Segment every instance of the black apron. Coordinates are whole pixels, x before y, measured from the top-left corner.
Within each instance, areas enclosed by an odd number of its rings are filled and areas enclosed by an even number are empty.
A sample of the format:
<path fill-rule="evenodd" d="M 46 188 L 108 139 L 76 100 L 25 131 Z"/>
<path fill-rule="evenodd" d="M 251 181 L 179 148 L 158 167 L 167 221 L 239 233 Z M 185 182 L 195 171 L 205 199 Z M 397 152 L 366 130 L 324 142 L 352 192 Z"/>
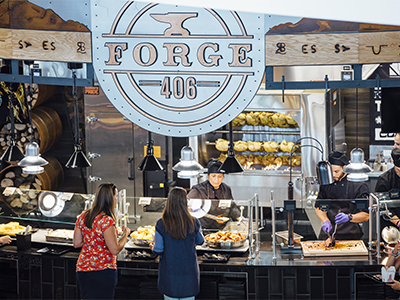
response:
<path fill-rule="evenodd" d="M 347 179 L 347 175 L 340 180 L 329 185 L 321 186 L 319 195 L 318 196 L 319 199 L 332 199 L 330 208 L 327 212 L 327 216 L 332 225 L 332 229 L 330 233 L 333 234 L 335 226 L 335 216 L 340 212 L 347 214 L 355 214 L 362 211 L 368 212 L 368 210 L 357 210 L 356 207 L 355 202 L 350 200 L 351 199 L 367 198 L 369 193 L 367 183 L 349 182 Z M 358 223 L 346 222 L 338 225 L 335 236 L 335 240 L 359 240 L 364 235 Z M 319 239 L 327 239 L 328 235 L 321 229 Z M 334 201 L 333 199 L 337 199 L 339 201 Z M 339 199 L 346 199 L 344 201 Z"/>

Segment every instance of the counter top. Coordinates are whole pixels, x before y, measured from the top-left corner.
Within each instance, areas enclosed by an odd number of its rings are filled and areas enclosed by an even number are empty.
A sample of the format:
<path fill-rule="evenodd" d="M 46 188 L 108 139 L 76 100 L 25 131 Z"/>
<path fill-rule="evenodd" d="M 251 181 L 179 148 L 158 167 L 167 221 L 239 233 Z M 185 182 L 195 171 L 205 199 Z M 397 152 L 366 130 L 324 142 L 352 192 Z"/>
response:
<path fill-rule="evenodd" d="M 370 251 L 368 255 L 358 256 L 324 257 L 305 258 L 302 254 L 282 254 L 280 251 L 280 247 L 277 247 L 276 258 L 273 257 L 272 244 L 271 242 L 262 242 L 258 256 L 250 261 L 248 258 L 248 252 L 243 254 L 233 253 L 227 263 L 203 262 L 203 254 L 200 250 L 198 253 L 199 265 L 218 265 L 241 266 L 251 265 L 252 266 L 370 266 L 380 265 L 382 259 L 378 260 Z M 49 245 L 44 245 L 41 247 L 37 245 L 28 250 L 18 251 L 16 246 L 12 244 L 0 247 L 0 254 L 6 255 L 25 254 L 37 256 L 45 255 L 49 256 L 50 255 L 55 256 L 55 254 L 41 254 L 36 251 Z M 134 259 L 126 258 L 128 250 L 124 249 L 117 257 L 117 261 L 122 263 L 137 262 L 152 264 L 158 264 L 158 258 L 150 260 L 140 259 Z M 59 246 L 58 249 L 68 249 L 68 251 L 58 256 L 67 259 L 77 259 L 79 256 L 79 249 L 75 249 L 71 246 L 67 245 L 61 248 Z"/>

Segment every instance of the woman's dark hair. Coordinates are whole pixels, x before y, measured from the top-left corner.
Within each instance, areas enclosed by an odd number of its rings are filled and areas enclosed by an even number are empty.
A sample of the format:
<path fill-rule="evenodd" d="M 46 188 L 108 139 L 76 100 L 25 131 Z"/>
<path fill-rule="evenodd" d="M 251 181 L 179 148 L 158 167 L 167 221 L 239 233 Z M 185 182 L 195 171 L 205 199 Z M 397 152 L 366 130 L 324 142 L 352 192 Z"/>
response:
<path fill-rule="evenodd" d="M 88 228 L 92 228 L 93 221 L 96 217 L 98 215 L 103 212 L 107 215 L 111 217 L 116 221 L 114 210 L 114 196 L 116 192 L 116 186 L 111 183 L 102 184 L 98 187 L 92 207 L 88 210 L 84 220 L 85 226 Z"/>
<path fill-rule="evenodd" d="M 195 230 L 195 221 L 194 217 L 190 215 L 188 207 L 187 198 L 187 194 L 186 190 L 180 187 L 174 187 L 169 193 L 165 208 L 164 208 L 162 216 L 162 220 L 167 231 L 174 239 L 185 239 L 188 232 L 189 233 L 193 233 Z"/>

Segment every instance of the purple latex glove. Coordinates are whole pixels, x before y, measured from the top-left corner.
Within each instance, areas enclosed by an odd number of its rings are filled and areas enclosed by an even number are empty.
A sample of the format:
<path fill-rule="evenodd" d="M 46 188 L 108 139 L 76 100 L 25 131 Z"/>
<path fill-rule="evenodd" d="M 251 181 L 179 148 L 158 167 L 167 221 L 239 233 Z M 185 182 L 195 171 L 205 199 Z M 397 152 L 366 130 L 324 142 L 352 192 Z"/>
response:
<path fill-rule="evenodd" d="M 339 213 L 335 216 L 335 223 L 340 224 L 344 223 L 349 222 L 349 216 L 346 214 L 341 212 Z"/>
<path fill-rule="evenodd" d="M 330 232 L 332 230 L 332 226 L 331 222 L 327 220 L 328 221 L 324 221 L 322 225 L 322 227 L 321 227 L 324 232 Z"/>

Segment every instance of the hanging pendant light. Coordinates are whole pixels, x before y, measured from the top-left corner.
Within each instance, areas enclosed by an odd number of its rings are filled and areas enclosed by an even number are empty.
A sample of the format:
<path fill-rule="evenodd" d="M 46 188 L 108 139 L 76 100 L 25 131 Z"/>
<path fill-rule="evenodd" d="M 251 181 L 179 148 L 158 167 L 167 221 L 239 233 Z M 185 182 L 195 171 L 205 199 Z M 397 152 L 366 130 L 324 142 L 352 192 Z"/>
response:
<path fill-rule="evenodd" d="M 22 167 L 22 172 L 26 174 L 39 174 L 44 172 L 43 166 L 48 164 L 48 162 L 40 156 L 39 150 L 39 146 L 33 139 L 33 130 L 31 132 L 31 140 L 26 146 L 25 157 L 17 164 Z M 27 108 L 30 126 L 32 129 L 33 127 L 32 122 L 31 109 L 31 105 L 33 94 L 32 88 L 33 82 L 33 73 L 31 68 L 30 73 L 30 98 L 27 102 Z"/>
<path fill-rule="evenodd" d="M 364 157 L 364 153 L 362 149 L 358 147 L 358 87 L 356 90 L 356 148 L 353 149 L 350 154 L 350 164 L 343 168 L 343 172 L 348 174 L 347 178 L 350 181 L 358 182 L 367 181 L 369 176 L 366 174 L 372 172 L 372 168 L 365 164 Z"/>
<path fill-rule="evenodd" d="M 235 155 L 233 143 L 232 122 L 232 120 L 229 124 L 229 142 L 228 155 L 227 157 L 219 169 L 219 171 L 223 171 L 228 174 L 231 173 L 239 173 L 243 172 L 243 168 L 236 158 Z"/>
<path fill-rule="evenodd" d="M 156 171 L 165 169 L 163 167 L 154 155 L 153 142 L 154 144 L 154 142 L 151 137 L 151 133 L 149 130 L 148 135 L 148 142 L 146 151 L 146 155 L 141 162 L 138 167 L 138 170 L 143 171 Z"/>
<path fill-rule="evenodd" d="M 39 149 L 39 145 L 35 142 L 31 142 L 26 145 L 26 153 L 24 158 L 19 162 L 18 163 L 19 166 L 23 167 L 22 171 L 26 174 L 38 174 L 43 173 L 44 169 L 42 166 L 49 164 L 46 160 L 41 157 L 40 158 Z"/>
<path fill-rule="evenodd" d="M 9 99 L 10 122 L 11 127 L 10 130 L 10 136 L 11 144 L 6 150 L 3 154 L 0 159 L 3 161 L 8 162 L 6 163 L 15 162 L 21 160 L 24 156 L 20 148 L 16 145 L 15 140 L 15 129 L 14 125 L 13 102 L 14 94 L 12 90 L 10 90 L 11 92 Z"/>
<path fill-rule="evenodd" d="M 82 148 L 80 136 L 79 125 L 79 120 L 78 99 L 76 83 L 76 69 L 83 67 L 79 64 L 72 64 L 68 63 L 68 68 L 73 69 L 72 71 L 73 83 L 72 90 L 74 98 L 74 117 L 75 123 L 74 148 L 74 152 L 71 156 L 67 162 L 65 166 L 68 168 L 81 168 L 90 167 L 91 165 Z"/>
<path fill-rule="evenodd" d="M 196 162 L 194 158 L 194 154 L 193 150 L 190 146 L 186 145 L 181 150 L 181 156 L 180 160 L 177 164 L 173 166 L 173 170 L 178 172 L 177 174 L 178 178 L 187 179 L 193 178 L 197 176 L 199 173 L 203 171 L 203 167 L 198 163 Z"/>

